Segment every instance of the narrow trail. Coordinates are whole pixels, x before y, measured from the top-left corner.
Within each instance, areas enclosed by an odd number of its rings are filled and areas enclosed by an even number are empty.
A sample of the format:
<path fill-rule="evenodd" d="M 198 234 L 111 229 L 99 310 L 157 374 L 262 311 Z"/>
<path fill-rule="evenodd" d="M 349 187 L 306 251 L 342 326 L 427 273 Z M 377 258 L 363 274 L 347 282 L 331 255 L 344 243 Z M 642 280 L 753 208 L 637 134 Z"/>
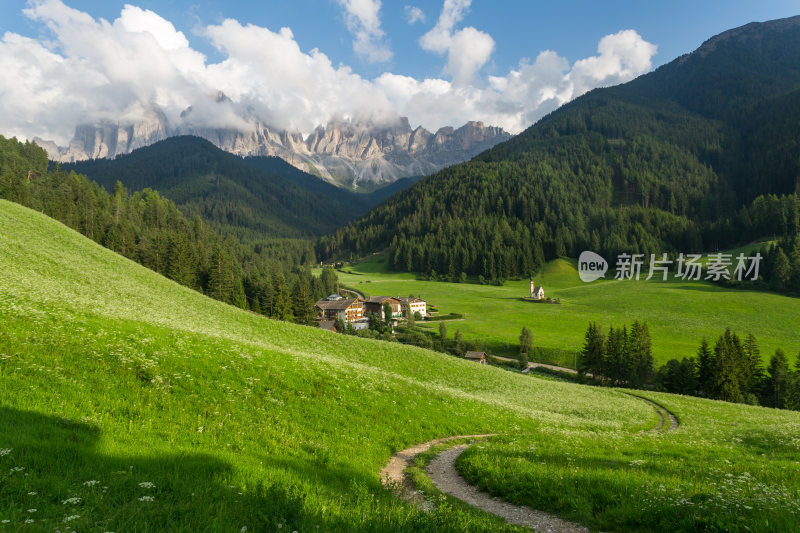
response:
<path fill-rule="evenodd" d="M 508 503 L 481 491 L 476 487 L 468 483 L 458 472 L 455 466 L 456 461 L 463 451 L 468 448 L 470 444 L 463 444 L 449 448 L 438 455 L 430 462 L 427 468 L 428 475 L 435 486 L 440 490 L 486 512 L 502 517 L 510 523 L 534 529 L 539 532 L 556 533 L 588 533 L 589 529 L 576 523 L 566 521 L 554 515 L 526 507 Z"/>
<path fill-rule="evenodd" d="M 513 524 L 531 528 L 543 533 L 558 533 L 589 532 L 587 528 L 579 524 L 566 521 L 557 516 L 527 507 L 510 504 L 488 494 L 469 484 L 457 471 L 455 463 L 458 458 L 472 443 L 467 443 L 454 446 L 442 451 L 428 464 L 427 473 L 432 482 L 439 490 L 481 510 L 503 518 Z M 415 490 L 405 471 L 410 465 L 415 456 L 437 445 L 460 439 L 483 439 L 497 434 L 455 436 L 437 439 L 408 448 L 397 453 L 381 471 L 381 480 L 387 488 L 397 489 L 400 497 L 424 507 L 425 501 L 421 494 Z M 674 431 L 680 423 L 676 416 L 658 403 L 635 394 L 624 393 L 650 404 L 658 414 L 661 422 L 655 427 L 642 433 Z"/>

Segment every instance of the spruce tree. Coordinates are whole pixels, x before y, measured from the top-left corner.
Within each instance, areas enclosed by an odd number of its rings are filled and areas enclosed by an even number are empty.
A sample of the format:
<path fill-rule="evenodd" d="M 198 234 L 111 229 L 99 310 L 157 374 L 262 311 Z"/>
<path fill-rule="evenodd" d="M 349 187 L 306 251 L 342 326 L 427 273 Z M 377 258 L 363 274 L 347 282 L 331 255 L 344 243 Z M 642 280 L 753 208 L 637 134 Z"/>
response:
<path fill-rule="evenodd" d="M 273 277 L 272 283 L 273 287 L 273 293 L 272 318 L 280 320 L 291 320 L 293 316 L 293 307 L 289 288 L 287 280 L 282 272 L 277 272 Z"/>
<path fill-rule="evenodd" d="M 781 408 L 785 408 L 787 404 L 787 388 L 789 384 L 790 376 L 788 360 L 785 354 L 782 350 L 778 349 L 772 357 L 768 366 L 767 371 L 769 375 L 766 399 L 772 407 Z"/>
<path fill-rule="evenodd" d="M 586 332 L 584 345 L 579 355 L 578 359 L 577 370 L 580 376 L 587 374 L 592 374 L 594 379 L 601 379 L 605 372 L 605 355 L 604 338 L 602 332 L 595 322 L 589 324 Z"/>
<path fill-rule="evenodd" d="M 705 337 L 704 337 L 698 350 L 697 356 L 698 374 L 698 384 L 699 392 L 706 397 L 710 397 L 713 383 L 713 376 L 715 365 L 714 356 Z"/>

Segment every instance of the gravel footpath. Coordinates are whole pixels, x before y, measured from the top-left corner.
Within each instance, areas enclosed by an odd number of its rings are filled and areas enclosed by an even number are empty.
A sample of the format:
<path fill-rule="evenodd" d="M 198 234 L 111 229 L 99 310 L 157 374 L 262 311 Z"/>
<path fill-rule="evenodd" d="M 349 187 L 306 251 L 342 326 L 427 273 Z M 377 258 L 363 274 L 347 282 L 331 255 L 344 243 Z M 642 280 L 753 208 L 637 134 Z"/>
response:
<path fill-rule="evenodd" d="M 591 530 L 579 524 L 566 521 L 556 516 L 524 506 L 510 504 L 488 494 L 469 484 L 458 472 L 455 466 L 456 460 L 470 444 L 461 444 L 447 449 L 436 456 L 427 466 L 427 473 L 433 483 L 439 490 L 463 501 L 477 508 L 505 519 L 513 524 L 531 528 L 542 533 L 560 533 L 587 532 Z M 381 480 L 387 488 L 397 489 L 401 497 L 425 507 L 425 501 L 419 492 L 415 491 L 405 472 L 415 456 L 428 450 L 433 446 L 459 439 L 477 439 L 495 436 L 497 434 L 485 434 L 481 435 L 465 435 L 442 438 L 413 446 L 397 453 L 381 471 Z M 636 398 L 651 404 L 660 416 L 659 426 L 645 432 L 670 431 L 677 429 L 679 422 L 675 415 L 657 403 L 637 395 L 626 393 Z M 669 427 L 665 427 L 667 420 L 671 421 Z"/>
<path fill-rule="evenodd" d="M 588 532 L 588 529 L 578 524 L 566 521 L 556 516 L 526 507 L 510 504 L 481 491 L 462 478 L 455 468 L 455 461 L 469 445 L 464 444 L 451 447 L 438 455 L 428 464 L 427 472 L 432 482 L 438 489 L 475 507 L 484 511 L 501 517 L 513 524 L 532 528 L 543 533 L 561 533 Z"/>

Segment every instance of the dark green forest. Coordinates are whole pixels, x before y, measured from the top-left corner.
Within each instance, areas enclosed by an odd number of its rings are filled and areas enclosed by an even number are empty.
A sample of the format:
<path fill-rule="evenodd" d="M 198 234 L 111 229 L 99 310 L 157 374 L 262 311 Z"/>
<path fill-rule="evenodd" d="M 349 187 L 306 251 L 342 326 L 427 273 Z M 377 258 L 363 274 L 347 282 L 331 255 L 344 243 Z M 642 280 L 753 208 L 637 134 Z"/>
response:
<path fill-rule="evenodd" d="M 170 200 L 150 188 L 131 193 L 118 181 L 109 192 L 84 176 L 57 166 L 49 170 L 46 152 L 33 143 L 0 137 L 0 197 L 42 212 L 108 248 L 180 283 L 218 300 L 278 319 L 313 324 L 315 301 L 336 289 L 336 275 L 328 268 L 318 278 L 302 266 L 315 262 L 311 242 L 292 239 L 265 239 L 252 243 L 243 243 L 231 234 L 222 233 L 196 213 L 185 214 Z"/>
<path fill-rule="evenodd" d="M 323 259 L 356 257 L 379 250 L 388 250 L 391 268 L 448 280 L 460 280 L 463 274 L 497 280 L 531 275 L 546 261 L 557 257 L 574 257 L 587 248 L 610 258 L 620 253 L 698 253 L 716 251 L 765 238 L 782 239 L 782 252 L 790 257 L 797 247 L 794 242 L 798 233 L 800 157 L 800 27 L 777 22 L 747 26 L 713 38 L 697 50 L 625 85 L 592 91 L 557 110 L 516 137 L 466 162 L 440 171 L 399 194 L 356 221 L 320 241 L 317 254 Z M 800 265 L 791 262 L 791 276 L 800 275 Z"/>

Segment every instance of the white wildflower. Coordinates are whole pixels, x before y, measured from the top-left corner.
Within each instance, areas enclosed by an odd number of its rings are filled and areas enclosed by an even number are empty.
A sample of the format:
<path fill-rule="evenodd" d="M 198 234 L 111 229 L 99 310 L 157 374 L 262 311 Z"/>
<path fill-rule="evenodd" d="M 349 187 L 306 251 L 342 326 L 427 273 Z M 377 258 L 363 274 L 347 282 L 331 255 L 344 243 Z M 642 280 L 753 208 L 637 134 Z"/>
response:
<path fill-rule="evenodd" d="M 199 426 L 197 430 L 198 433 L 202 433 L 204 430 L 204 426 Z"/>
<path fill-rule="evenodd" d="M 84 484 L 82 485 L 90 487 L 99 484 L 99 481 L 97 480 L 90 480 L 83 483 Z"/>
<path fill-rule="evenodd" d="M 26 519 L 24 523 L 27 524 L 31 524 L 35 522 L 35 520 L 31 519 Z"/>
<path fill-rule="evenodd" d="M 72 515 L 65 517 L 64 522 L 69 522 L 80 518 L 80 515 Z"/>
<path fill-rule="evenodd" d="M 11 448 L 6 448 L 4 449 L 0 448 L 0 457 L 2 457 L 6 456 L 10 454 L 12 450 Z"/>
<path fill-rule="evenodd" d="M 62 505 L 77 505 L 81 502 L 81 498 L 76 497 L 72 497 L 62 501 Z"/>
<path fill-rule="evenodd" d="M 155 488 L 155 484 L 151 482 L 142 482 L 138 484 L 140 488 L 151 489 Z"/>
<path fill-rule="evenodd" d="M 154 501 L 154 497 L 150 496 L 143 496 L 138 498 L 138 501 L 143 502 L 150 502 Z"/>
<path fill-rule="evenodd" d="M 27 493 L 29 496 L 35 496 L 39 493 L 37 492 L 34 491 Z"/>
<path fill-rule="evenodd" d="M 32 509 L 28 509 L 27 512 L 29 513 L 33 513 L 37 512 L 37 509 L 33 508 Z"/>

